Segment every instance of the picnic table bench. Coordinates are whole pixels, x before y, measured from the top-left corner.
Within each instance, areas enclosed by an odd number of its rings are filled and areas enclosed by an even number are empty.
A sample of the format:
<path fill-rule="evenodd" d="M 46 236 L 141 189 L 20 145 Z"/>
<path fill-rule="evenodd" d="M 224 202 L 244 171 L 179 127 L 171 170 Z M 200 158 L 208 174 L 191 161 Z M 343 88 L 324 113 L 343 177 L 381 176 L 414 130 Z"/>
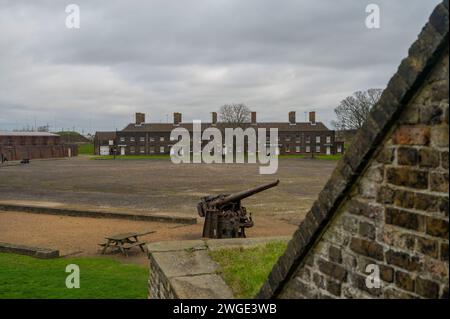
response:
<path fill-rule="evenodd" d="M 113 235 L 105 237 L 106 243 L 98 244 L 103 247 L 101 254 L 105 254 L 108 248 L 117 249 L 119 250 L 127 256 L 128 250 L 134 247 L 139 247 L 144 253 L 145 251 L 143 247 L 146 243 L 139 240 L 139 237 L 156 232 L 154 231 L 146 231 L 148 232 L 139 233 L 135 232 L 131 232 L 120 234 Z"/>

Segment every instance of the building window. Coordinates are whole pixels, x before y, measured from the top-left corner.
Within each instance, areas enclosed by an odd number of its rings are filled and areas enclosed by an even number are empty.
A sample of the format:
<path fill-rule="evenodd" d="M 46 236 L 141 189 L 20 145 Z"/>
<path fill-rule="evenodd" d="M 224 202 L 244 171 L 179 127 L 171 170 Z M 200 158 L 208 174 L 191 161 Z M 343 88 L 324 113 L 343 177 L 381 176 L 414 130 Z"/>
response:
<path fill-rule="evenodd" d="M 135 148 L 136 147 L 132 146 L 130 148 L 130 153 L 134 154 L 135 152 Z"/>
<path fill-rule="evenodd" d="M 141 136 L 140 138 L 140 142 L 145 142 L 145 137 Z"/>
<path fill-rule="evenodd" d="M 140 148 L 140 152 L 141 154 L 145 153 L 145 147 L 141 146 Z"/>
<path fill-rule="evenodd" d="M 320 136 L 316 136 L 316 143 L 321 143 L 321 137 Z"/>
<path fill-rule="evenodd" d="M 326 139 L 326 143 L 331 143 L 331 136 L 327 136 Z"/>
<path fill-rule="evenodd" d="M 155 142 L 155 138 L 153 137 L 151 137 L 149 138 L 150 142 Z"/>
<path fill-rule="evenodd" d="M 310 145 L 306 146 L 306 153 L 310 153 L 310 146 L 308 146 Z"/>
<path fill-rule="evenodd" d="M 160 153 L 165 153 L 165 148 L 166 147 L 162 146 L 160 148 Z"/>
<path fill-rule="evenodd" d="M 130 137 L 130 142 L 135 142 L 135 137 Z"/>
<path fill-rule="evenodd" d="M 342 153 L 342 146 L 339 144 L 337 147 L 337 151 L 338 153 Z"/>
<path fill-rule="evenodd" d="M 308 145 L 311 141 L 311 140 L 310 136 L 306 136 L 306 143 L 308 143 Z"/>
<path fill-rule="evenodd" d="M 149 148 L 149 150 L 150 154 L 154 154 L 155 152 L 155 147 L 153 146 Z"/>
<path fill-rule="evenodd" d="M 300 146 L 296 146 L 296 152 L 299 153 L 300 153 L 301 149 L 300 150 Z"/>
<path fill-rule="evenodd" d="M 125 137 L 120 137 L 120 142 L 125 142 Z"/>
<path fill-rule="evenodd" d="M 160 137 L 160 142 L 164 142 L 165 138 L 164 140 L 164 137 Z"/>
<path fill-rule="evenodd" d="M 290 146 L 288 145 L 285 146 L 285 151 L 286 153 L 290 153 Z"/>
<path fill-rule="evenodd" d="M 291 137 L 287 136 L 285 137 L 285 141 L 291 141 Z"/>
<path fill-rule="evenodd" d="M 321 148 L 319 144 L 318 146 L 317 144 L 315 152 L 318 153 L 320 153 L 321 152 Z"/>

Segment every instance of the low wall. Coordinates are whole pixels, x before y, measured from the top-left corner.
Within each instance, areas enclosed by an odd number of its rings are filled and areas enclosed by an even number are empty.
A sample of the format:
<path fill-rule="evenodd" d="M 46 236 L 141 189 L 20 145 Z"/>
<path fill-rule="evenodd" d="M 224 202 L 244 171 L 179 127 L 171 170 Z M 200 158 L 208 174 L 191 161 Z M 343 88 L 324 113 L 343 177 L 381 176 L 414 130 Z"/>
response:
<path fill-rule="evenodd" d="M 18 254 L 27 255 L 33 257 L 45 259 L 56 258 L 60 256 L 59 251 L 57 250 L 50 249 L 37 247 L 33 247 L 0 242 L 0 252 L 14 253 Z"/>
<path fill-rule="evenodd" d="M 230 299 L 234 298 L 233 293 L 218 273 L 219 265 L 209 257 L 208 251 L 231 248 L 248 247 L 252 247 L 276 240 L 288 241 L 291 237 L 268 237 L 264 238 L 255 238 L 249 239 L 245 238 L 233 239 L 209 239 L 182 241 L 171 241 L 148 244 L 149 262 L 150 274 L 148 283 L 149 285 L 149 299 Z"/>
<path fill-rule="evenodd" d="M 0 153 L 9 161 L 21 160 L 26 158 L 31 159 L 57 158 L 66 157 L 73 157 L 78 155 L 78 150 L 77 145 L 73 144 L 67 144 L 63 145 L 25 145 L 3 146 L 0 145 Z"/>

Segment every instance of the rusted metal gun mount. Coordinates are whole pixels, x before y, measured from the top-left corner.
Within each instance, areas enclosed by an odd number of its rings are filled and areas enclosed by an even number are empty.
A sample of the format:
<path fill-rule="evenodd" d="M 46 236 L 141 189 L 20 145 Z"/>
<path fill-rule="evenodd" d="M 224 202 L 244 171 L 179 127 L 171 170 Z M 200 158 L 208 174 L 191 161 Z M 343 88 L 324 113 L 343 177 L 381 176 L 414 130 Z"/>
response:
<path fill-rule="evenodd" d="M 247 209 L 241 205 L 241 200 L 263 191 L 274 187 L 279 184 L 279 179 L 277 181 L 259 186 L 251 189 L 232 194 L 222 194 L 214 196 L 209 196 L 203 197 L 197 206 L 198 214 L 205 219 L 203 230 L 203 237 L 214 238 L 234 238 L 238 237 L 245 238 L 245 229 L 253 226 L 254 224 L 252 220 L 251 214 L 247 215 Z"/>

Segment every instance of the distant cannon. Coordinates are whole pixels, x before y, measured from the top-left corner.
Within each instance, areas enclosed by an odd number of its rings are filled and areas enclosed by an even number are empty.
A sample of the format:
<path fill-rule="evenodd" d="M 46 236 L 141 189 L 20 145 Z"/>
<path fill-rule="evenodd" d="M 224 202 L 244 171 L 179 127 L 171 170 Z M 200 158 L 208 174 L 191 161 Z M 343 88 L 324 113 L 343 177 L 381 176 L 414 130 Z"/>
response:
<path fill-rule="evenodd" d="M 279 184 L 279 179 L 277 181 L 259 186 L 251 189 L 232 194 L 223 194 L 203 197 L 197 206 L 199 216 L 204 217 L 205 219 L 203 230 L 203 237 L 212 238 L 246 238 L 245 229 L 253 226 L 254 224 L 252 220 L 251 214 L 247 215 L 247 209 L 241 205 L 241 200 L 263 191 L 274 187 Z"/>

